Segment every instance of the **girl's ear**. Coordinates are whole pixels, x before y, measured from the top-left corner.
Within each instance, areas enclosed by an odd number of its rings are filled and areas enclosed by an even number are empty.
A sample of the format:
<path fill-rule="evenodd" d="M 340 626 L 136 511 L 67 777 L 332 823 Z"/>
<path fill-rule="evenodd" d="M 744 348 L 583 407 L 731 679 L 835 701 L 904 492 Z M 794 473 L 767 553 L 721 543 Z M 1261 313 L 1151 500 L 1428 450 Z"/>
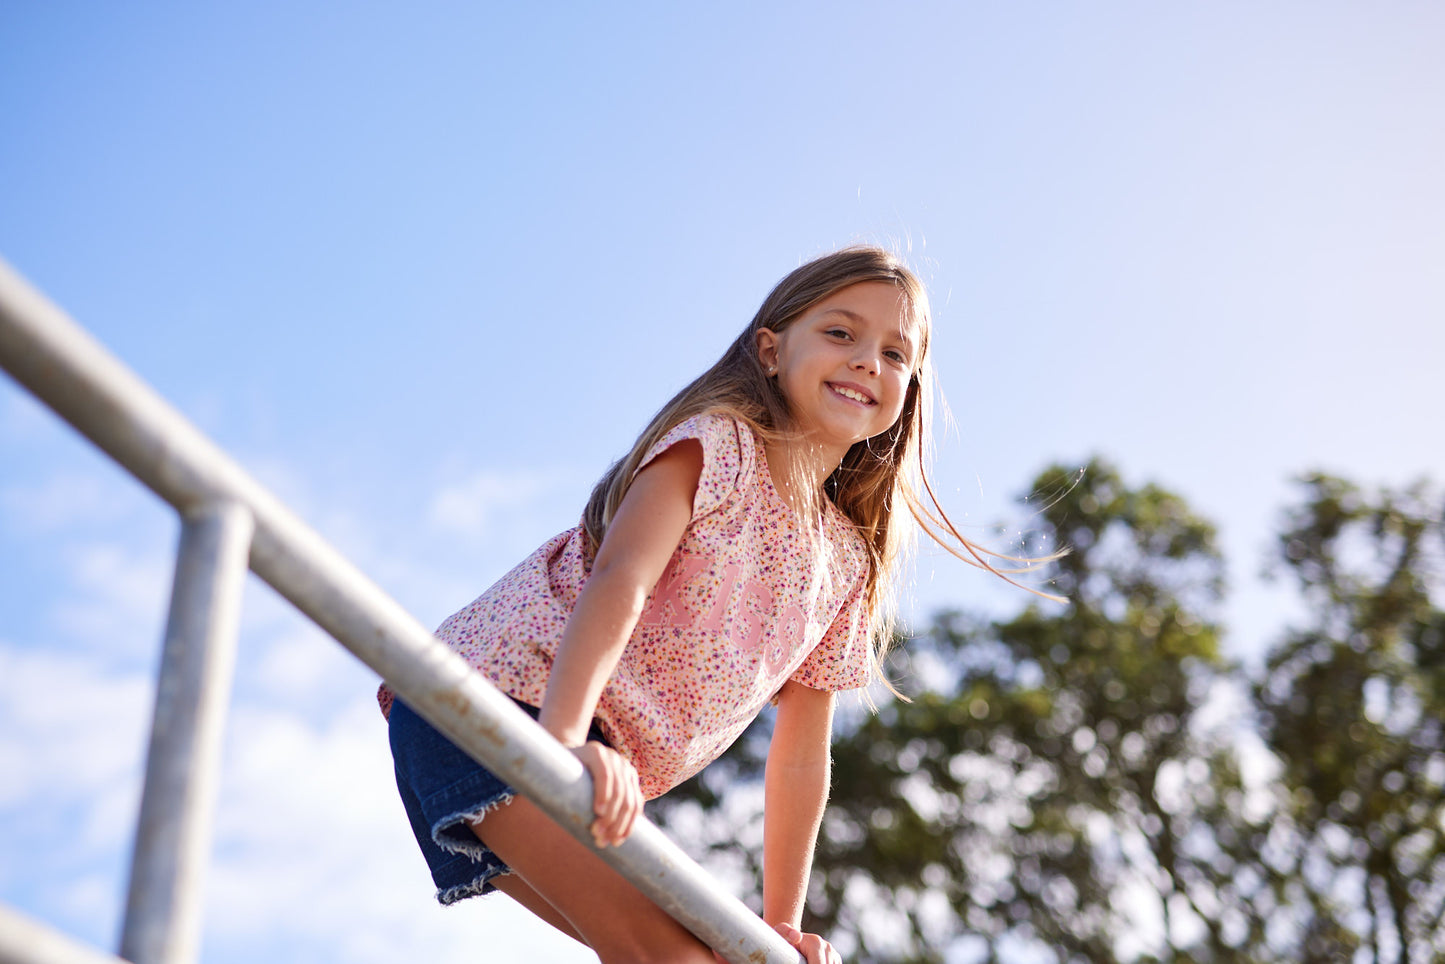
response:
<path fill-rule="evenodd" d="M 756 333 L 756 344 L 760 361 L 765 371 L 776 371 L 779 339 L 776 332 L 767 328 L 760 328 Z"/>

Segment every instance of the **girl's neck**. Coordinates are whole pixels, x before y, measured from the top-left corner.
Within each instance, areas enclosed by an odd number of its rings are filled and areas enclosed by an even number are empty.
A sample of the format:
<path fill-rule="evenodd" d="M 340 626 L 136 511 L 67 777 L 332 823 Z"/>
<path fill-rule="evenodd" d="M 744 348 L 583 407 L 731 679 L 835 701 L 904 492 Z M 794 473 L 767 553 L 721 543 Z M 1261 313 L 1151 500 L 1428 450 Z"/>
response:
<path fill-rule="evenodd" d="M 784 440 L 765 444 L 764 449 L 770 474 L 776 491 L 793 510 L 805 512 L 816 504 L 813 500 L 822 495 L 824 483 L 842 461 L 840 456 L 809 444 Z"/>

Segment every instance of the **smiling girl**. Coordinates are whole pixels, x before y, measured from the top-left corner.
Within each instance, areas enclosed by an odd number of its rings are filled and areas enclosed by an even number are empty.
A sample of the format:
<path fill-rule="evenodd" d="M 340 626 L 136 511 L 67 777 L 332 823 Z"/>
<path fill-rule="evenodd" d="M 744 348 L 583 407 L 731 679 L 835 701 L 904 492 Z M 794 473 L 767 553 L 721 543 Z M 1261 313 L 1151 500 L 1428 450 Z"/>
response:
<path fill-rule="evenodd" d="M 715 760 L 770 700 L 778 707 L 765 775 L 764 917 L 813 964 L 839 959 L 826 939 L 799 931 L 813 849 L 828 793 L 834 694 L 877 680 L 892 628 L 893 585 L 900 547 L 913 523 L 983 565 L 979 549 L 957 534 L 935 502 L 926 509 L 916 486 L 928 487 L 923 460 L 930 390 L 930 311 L 922 284 L 895 256 L 876 247 L 852 247 L 805 264 L 783 278 L 721 360 L 667 404 L 595 487 L 579 526 L 553 538 L 438 629 L 438 635 L 577 754 L 593 777 L 596 846 L 625 840 L 644 805 Z M 383 690 L 400 793 L 444 904 L 498 889 L 594 950 L 604 962 L 712 962 L 712 953 L 589 850 Z"/>

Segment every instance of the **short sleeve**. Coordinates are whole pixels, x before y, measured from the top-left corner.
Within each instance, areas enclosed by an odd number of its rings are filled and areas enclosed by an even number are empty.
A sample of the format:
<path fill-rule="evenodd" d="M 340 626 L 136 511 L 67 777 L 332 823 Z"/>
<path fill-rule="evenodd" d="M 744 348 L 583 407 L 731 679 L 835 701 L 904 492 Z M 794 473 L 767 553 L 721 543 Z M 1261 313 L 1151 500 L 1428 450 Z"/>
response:
<path fill-rule="evenodd" d="M 671 429 L 648 450 L 639 466 L 639 470 L 673 445 L 686 439 L 697 439 L 702 445 L 704 462 L 693 504 L 692 517 L 694 521 L 714 510 L 738 490 L 746 467 L 751 466 L 754 442 L 751 430 L 745 425 L 732 418 L 714 414 L 703 414 L 686 419 Z"/>
<path fill-rule="evenodd" d="M 792 676 L 791 680 L 814 689 L 829 691 L 839 691 L 866 686 L 872 680 L 871 639 L 871 625 L 864 596 L 866 587 L 866 570 L 857 579 L 841 610 L 822 639 Z"/>

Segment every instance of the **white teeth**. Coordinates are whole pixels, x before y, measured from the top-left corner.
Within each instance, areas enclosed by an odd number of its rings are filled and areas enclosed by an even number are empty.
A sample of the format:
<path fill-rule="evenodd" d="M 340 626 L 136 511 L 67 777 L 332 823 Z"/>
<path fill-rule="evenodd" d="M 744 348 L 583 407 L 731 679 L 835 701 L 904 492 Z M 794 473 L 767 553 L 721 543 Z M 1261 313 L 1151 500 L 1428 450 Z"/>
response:
<path fill-rule="evenodd" d="M 840 386 L 833 386 L 834 390 L 845 397 L 867 404 L 871 404 L 871 399 L 864 395 L 858 392 L 848 388 Z"/>

